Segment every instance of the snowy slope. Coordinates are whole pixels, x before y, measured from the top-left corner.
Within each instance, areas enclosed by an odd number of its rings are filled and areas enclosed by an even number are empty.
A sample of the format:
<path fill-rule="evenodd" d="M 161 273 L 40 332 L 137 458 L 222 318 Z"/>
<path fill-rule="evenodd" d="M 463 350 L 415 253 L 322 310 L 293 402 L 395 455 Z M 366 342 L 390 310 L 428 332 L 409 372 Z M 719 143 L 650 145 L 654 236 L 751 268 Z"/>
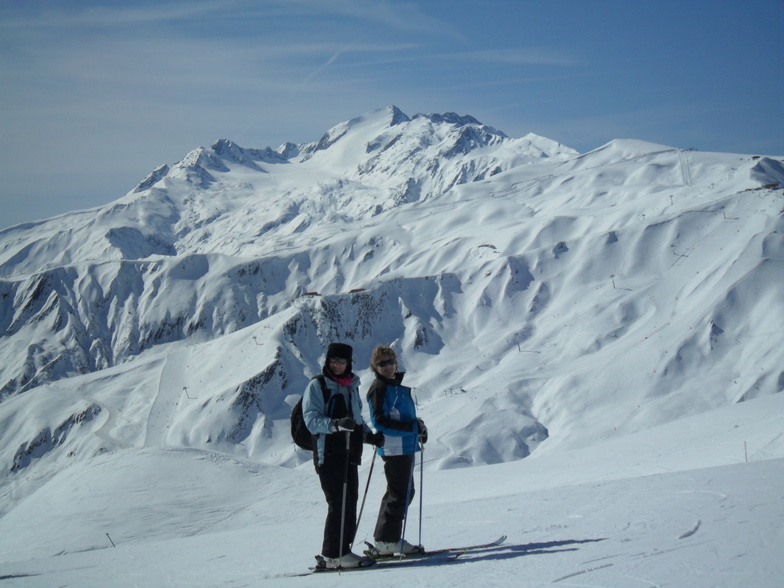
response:
<path fill-rule="evenodd" d="M 366 362 L 375 343 L 391 343 L 398 349 L 431 434 L 425 467 L 432 520 L 427 545 L 489 539 L 498 529 L 486 521 L 518 521 L 512 547 L 475 563 L 499 570 L 498 585 L 512 585 L 520 560 L 537 542 L 607 540 L 546 547 L 547 562 L 530 581 L 570 585 L 595 567 L 628 577 L 641 568 L 657 586 L 705 573 L 703 586 L 766 585 L 780 570 L 769 553 L 781 544 L 781 509 L 765 490 L 781 479 L 781 422 L 766 417 L 779 411 L 784 381 L 783 158 L 687 151 L 637 140 L 616 140 L 584 155 L 534 134 L 516 140 L 467 116 L 430 114 L 410 117 L 393 106 L 337 125 L 315 143 L 249 150 L 224 139 L 157 170 L 114 204 L 0 231 L 0 529 L 4 539 L 0 576 L 42 573 L 40 586 L 56 575 L 77 586 L 127 582 L 193 585 L 253 585 L 302 566 L 319 543 L 282 551 L 274 532 L 296 546 L 302 538 L 291 527 L 318 530 L 324 512 L 306 454 L 293 449 L 287 430 L 290 406 L 320 365 L 327 342 L 340 339 L 354 345 L 364 390 L 371 381 Z M 719 522 L 727 504 L 700 493 L 695 507 L 711 513 L 685 521 L 695 491 L 715 478 L 724 495 L 737 497 L 731 512 L 750 521 L 739 562 L 743 583 L 734 584 L 729 569 L 710 564 L 711 548 L 730 552 L 728 519 L 706 533 L 705 519 Z M 581 527 L 551 522 L 597 495 L 602 515 Z M 697 567 L 683 564 L 676 545 L 701 538 Z M 626 525 L 657 529 L 652 535 L 614 532 Z M 602 576 L 597 585 L 628 586 L 619 576 Z M 209 559 L 228 566 L 188 575 Z M 677 506 L 661 497 L 648 508 L 650 483 Z M 445 570 L 423 568 L 432 586 Z M 171 555 L 164 564 L 151 556 L 163 548 Z M 215 532 L 229 547 L 215 553 Z M 106 550 L 108 533 L 118 541 L 117 550 Z M 86 585 L 86 568 L 100 580 Z M 249 556 L 264 551 L 263 566 Z M 741 469 L 750 481 L 734 484 Z M 674 565 L 683 575 L 663 576 Z"/>
<path fill-rule="evenodd" d="M 718 410 L 582 450 L 492 466 L 443 471 L 426 468 L 423 489 L 422 543 L 433 548 L 484 542 L 505 533 L 509 537 L 503 546 L 469 554 L 453 561 L 440 558 L 374 570 L 298 578 L 283 577 L 304 570 L 319 547 L 324 505 L 316 477 L 309 466 L 293 470 L 196 450 L 140 448 L 99 456 L 64 471 L 0 521 L 0 565 L 4 586 L 191 586 L 395 586 L 402 584 L 437 586 L 487 586 L 724 587 L 775 587 L 784 576 L 780 555 L 784 542 L 781 483 L 784 478 L 784 395 L 773 396 Z M 370 539 L 383 484 L 377 473 L 372 481 L 356 544 Z M 416 501 L 407 537 L 419 539 L 419 507 Z M 368 471 L 367 463 L 361 472 L 363 483 Z"/>

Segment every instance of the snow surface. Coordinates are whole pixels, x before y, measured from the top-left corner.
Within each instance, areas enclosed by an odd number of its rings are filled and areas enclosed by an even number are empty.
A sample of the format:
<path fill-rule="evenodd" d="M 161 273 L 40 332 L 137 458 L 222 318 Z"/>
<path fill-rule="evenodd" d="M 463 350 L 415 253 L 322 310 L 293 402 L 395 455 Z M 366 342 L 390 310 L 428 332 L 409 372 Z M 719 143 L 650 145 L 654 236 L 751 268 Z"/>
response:
<path fill-rule="evenodd" d="M 66 469 L 0 521 L 0 575 L 4 586 L 180 586 L 184 587 L 319 586 L 463 586 L 776 587 L 784 577 L 784 502 L 781 495 L 784 478 L 784 394 L 751 401 L 578 450 L 502 464 L 455 470 L 424 469 L 422 543 L 433 548 L 485 542 L 505 533 L 509 537 L 503 546 L 467 554 L 451 562 L 444 558 L 402 563 L 401 567 L 294 578 L 282 576 L 305 569 L 319 548 L 325 504 L 310 464 L 294 470 L 192 449 L 137 448 L 104 455 Z M 379 467 L 375 468 L 356 544 L 370 540 L 383 485 Z M 419 505 L 415 500 L 407 537 L 419 540 Z M 365 484 L 370 461 L 367 451 L 360 481 Z"/>
<path fill-rule="evenodd" d="M 245 150 L 225 139 L 156 170 L 128 195 L 107 206 L 0 231 L 0 301 L 0 586 L 459 586 L 770 587 L 784 585 L 784 394 L 784 203 L 782 158 L 693 152 L 636 140 L 616 140 L 584 155 L 535 134 L 515 140 L 466 116 L 404 114 L 392 107 L 335 126 L 318 142 L 273 150 Z M 306 569 L 319 549 L 325 506 L 308 454 L 294 449 L 288 434 L 289 408 L 321 363 L 326 343 L 337 338 L 354 344 L 364 391 L 372 380 L 365 366 L 373 344 L 391 342 L 398 350 L 432 437 L 425 452 L 422 541 L 429 548 L 482 543 L 507 534 L 506 544 L 449 561 L 439 558 L 389 568 L 310 577 L 286 576 Z M 357 539 L 358 546 L 370 538 L 384 484 L 377 466 Z M 418 500 L 406 538 L 419 541 Z M 371 462 L 366 449 L 362 484 Z"/>

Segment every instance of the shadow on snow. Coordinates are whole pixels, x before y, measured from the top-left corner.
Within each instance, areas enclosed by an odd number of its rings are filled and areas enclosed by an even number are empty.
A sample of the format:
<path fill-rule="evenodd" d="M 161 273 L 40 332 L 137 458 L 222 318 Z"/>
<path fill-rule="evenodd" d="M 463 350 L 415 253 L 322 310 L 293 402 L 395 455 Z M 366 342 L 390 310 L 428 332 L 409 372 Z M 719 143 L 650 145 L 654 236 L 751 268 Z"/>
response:
<path fill-rule="evenodd" d="M 378 563 L 374 566 L 366 569 L 371 570 L 381 568 L 421 567 L 464 564 L 485 561 L 502 560 L 525 556 L 549 554 L 578 550 L 578 545 L 603 541 L 607 538 L 600 538 L 596 539 L 583 539 L 561 540 L 512 545 L 505 544 L 498 546 L 473 550 L 463 553 L 452 553 L 438 554 L 424 558 L 414 559 L 390 560 Z"/>

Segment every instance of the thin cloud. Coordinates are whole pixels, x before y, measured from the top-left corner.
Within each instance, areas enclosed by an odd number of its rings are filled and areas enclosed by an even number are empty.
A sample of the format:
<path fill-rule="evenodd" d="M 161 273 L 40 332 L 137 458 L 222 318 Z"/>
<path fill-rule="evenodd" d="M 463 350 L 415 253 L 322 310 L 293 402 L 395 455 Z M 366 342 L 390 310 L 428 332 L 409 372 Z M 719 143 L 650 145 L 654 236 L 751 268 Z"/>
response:
<path fill-rule="evenodd" d="M 291 4 L 310 15 L 315 14 L 340 16 L 349 21 L 360 21 L 382 25 L 390 30 L 436 34 L 454 38 L 462 37 L 455 27 L 443 20 L 429 16 L 420 9 L 418 4 L 413 2 L 390 1 L 384 0 L 332 0 L 328 2 L 321 0 L 294 0 Z"/>
<path fill-rule="evenodd" d="M 516 65 L 538 65 L 561 66 L 571 66 L 580 65 L 581 61 L 573 55 L 558 49 L 542 47 L 499 49 L 476 51 L 457 54 L 460 58 L 489 63 Z"/>
<path fill-rule="evenodd" d="M 426 51 L 426 45 L 419 43 L 411 43 L 406 45 L 388 46 L 380 46 L 375 49 L 376 53 L 384 52 L 393 53 L 390 57 L 378 59 L 346 62 L 334 65 L 346 68 L 367 67 L 417 62 L 446 62 L 459 64 L 468 62 L 490 64 L 571 67 L 582 65 L 579 59 L 561 50 L 541 48 L 526 48 L 472 51 L 444 52 Z M 370 46 L 350 52 L 354 54 L 359 54 L 371 52 Z M 330 64 L 334 64 L 335 59 L 331 59 Z"/>
<path fill-rule="evenodd" d="M 489 87 L 513 86 L 523 84 L 536 84 L 544 82 L 549 82 L 591 77 L 598 74 L 591 72 L 576 72 L 567 74 L 532 76 L 496 79 L 485 81 L 451 85 L 449 89 L 458 90 L 475 89 Z"/>
<path fill-rule="evenodd" d="M 144 5 L 122 5 L 112 6 L 100 5 L 75 7 L 68 4 L 51 3 L 36 11 L 36 6 L 18 6 L 0 11 L 3 16 L 0 28 L 10 30 L 26 27 L 44 28 L 115 27 L 172 23 L 186 24 L 190 21 L 202 22 L 206 19 L 312 19 L 317 22 L 324 17 L 339 17 L 345 22 L 360 22 L 373 23 L 395 31 L 428 32 L 453 37 L 460 36 L 455 28 L 441 19 L 434 18 L 422 12 L 416 3 L 375 0 L 271 0 L 255 3 L 237 0 L 210 1 L 204 2 L 162 2 Z"/>
<path fill-rule="evenodd" d="M 332 53 L 325 63 L 310 74 L 305 81 L 310 81 L 336 63 L 339 57 L 346 55 L 364 55 L 370 53 L 398 53 L 402 51 L 412 51 L 421 46 L 415 43 L 399 44 L 361 44 L 357 43 L 341 47 Z M 377 60 L 376 63 L 381 63 L 385 62 L 390 63 L 396 62 L 395 58 L 387 60 Z M 355 64 L 348 63 L 344 65 L 350 66 Z"/>
<path fill-rule="evenodd" d="M 201 18 L 220 10 L 221 6 L 229 5 L 234 3 L 174 3 L 167 3 L 145 6 L 88 6 L 77 9 L 63 5 L 48 6 L 37 12 L 23 7 L 17 10 L 6 10 L 0 28 L 11 30 L 22 28 L 35 29 L 64 29 L 101 27 L 100 28 L 150 24 Z"/>

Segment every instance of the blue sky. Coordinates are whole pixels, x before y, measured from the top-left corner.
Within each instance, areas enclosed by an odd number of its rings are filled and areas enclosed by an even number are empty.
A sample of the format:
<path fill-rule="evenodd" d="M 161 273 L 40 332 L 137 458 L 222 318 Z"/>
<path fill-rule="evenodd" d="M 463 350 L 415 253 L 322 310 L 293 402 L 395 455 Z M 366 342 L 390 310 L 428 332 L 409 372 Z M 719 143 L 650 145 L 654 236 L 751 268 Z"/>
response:
<path fill-rule="evenodd" d="M 191 150 L 226 137 L 245 147 L 278 147 L 282 142 L 313 142 L 335 124 L 394 103 L 410 116 L 422 112 L 469 114 L 515 138 L 532 131 L 585 153 L 615 138 L 631 138 L 703 150 L 784 156 L 784 0 L 281 0 L 147 1 L 0 0 L 0 131 L 2 135 L 0 202 L 3 211 L 0 227 L 106 203 L 121 197 L 158 165 L 177 162 Z"/>

